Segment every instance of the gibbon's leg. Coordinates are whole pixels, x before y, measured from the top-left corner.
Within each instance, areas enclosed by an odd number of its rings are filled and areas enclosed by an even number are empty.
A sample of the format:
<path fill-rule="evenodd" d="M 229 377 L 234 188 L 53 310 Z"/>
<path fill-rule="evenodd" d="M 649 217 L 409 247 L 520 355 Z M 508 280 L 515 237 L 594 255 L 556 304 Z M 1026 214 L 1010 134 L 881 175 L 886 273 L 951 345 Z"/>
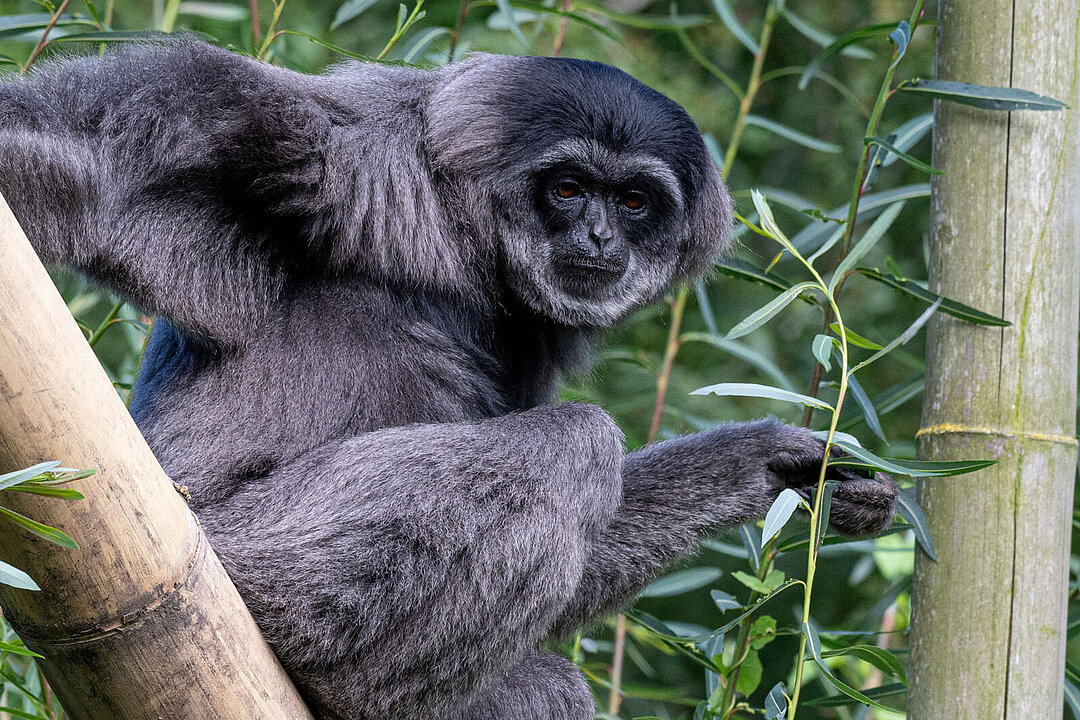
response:
<path fill-rule="evenodd" d="M 499 678 L 478 692 L 459 708 L 438 716 L 437 720 L 574 720 L 593 720 L 596 711 L 593 696 L 583 676 L 576 666 L 564 657 L 531 650 Z"/>
<path fill-rule="evenodd" d="M 708 533 L 761 518 L 784 487 L 806 492 L 817 483 L 825 444 L 805 429 L 768 419 L 744 423 L 730 423 L 711 430 L 652 445 L 626 455 L 623 471 L 623 500 L 614 518 L 592 545 L 581 583 L 554 630 L 562 635 L 595 621 L 631 602 L 636 594 L 679 558 L 694 551 L 699 540 Z M 842 468 L 832 469 L 830 477 L 841 481 L 833 492 L 831 519 L 833 527 L 848 535 L 872 534 L 890 523 L 899 488 L 886 474 L 867 479 Z"/>
<path fill-rule="evenodd" d="M 336 441 L 246 484 L 223 502 L 201 506 L 196 495 L 191 501 L 213 544 L 267 637 L 314 707 L 326 717 L 349 718 L 429 717 L 439 709 L 457 705 L 541 642 L 579 584 L 589 542 L 612 519 L 621 497 L 622 437 L 612 419 L 596 406 L 560 403 L 483 421 L 410 426 L 378 431 Z"/>

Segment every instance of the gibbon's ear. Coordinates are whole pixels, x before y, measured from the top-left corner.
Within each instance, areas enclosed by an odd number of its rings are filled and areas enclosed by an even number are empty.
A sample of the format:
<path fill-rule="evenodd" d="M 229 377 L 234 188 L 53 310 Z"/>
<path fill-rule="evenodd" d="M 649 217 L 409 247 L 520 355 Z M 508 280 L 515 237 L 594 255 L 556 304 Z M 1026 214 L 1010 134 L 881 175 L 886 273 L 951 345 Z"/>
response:
<path fill-rule="evenodd" d="M 716 168 L 706 154 L 705 164 L 699 173 L 693 173 L 688 196 L 686 226 L 680 249 L 680 260 L 676 273 L 680 278 L 695 279 L 707 271 L 732 245 L 732 226 L 734 214 L 734 205 L 727 187 Z"/>

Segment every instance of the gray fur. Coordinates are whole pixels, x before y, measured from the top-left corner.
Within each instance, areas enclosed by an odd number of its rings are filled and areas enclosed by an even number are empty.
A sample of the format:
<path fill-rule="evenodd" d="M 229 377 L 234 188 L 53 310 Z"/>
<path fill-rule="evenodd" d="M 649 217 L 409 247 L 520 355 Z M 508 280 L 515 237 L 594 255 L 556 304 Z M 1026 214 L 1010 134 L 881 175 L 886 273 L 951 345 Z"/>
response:
<path fill-rule="evenodd" d="M 191 503 L 255 617 L 319 719 L 584 720 L 594 713 L 588 688 L 571 664 L 536 649 L 619 608 L 709 533 L 762 516 L 781 488 L 812 486 L 824 447 L 806 431 L 773 421 L 733 424 L 625 454 L 617 426 L 593 405 L 554 404 L 560 375 L 583 365 L 594 334 L 709 265 L 724 248 L 731 202 L 692 122 L 678 106 L 614 69 L 580 61 L 479 56 L 434 72 L 347 62 L 326 76 L 304 76 L 190 41 L 54 63 L 25 79 L 0 82 L 0 186 L 43 259 L 75 266 L 158 317 L 131 410 L 166 471 L 192 491 Z M 870 533 L 890 521 L 896 490 L 890 480 L 843 474 L 832 505 L 834 525 L 844 532 Z M 588 181 L 565 203 L 550 193 L 549 175 L 571 167 Z M 649 189 L 645 210 L 619 204 L 627 182 Z"/>

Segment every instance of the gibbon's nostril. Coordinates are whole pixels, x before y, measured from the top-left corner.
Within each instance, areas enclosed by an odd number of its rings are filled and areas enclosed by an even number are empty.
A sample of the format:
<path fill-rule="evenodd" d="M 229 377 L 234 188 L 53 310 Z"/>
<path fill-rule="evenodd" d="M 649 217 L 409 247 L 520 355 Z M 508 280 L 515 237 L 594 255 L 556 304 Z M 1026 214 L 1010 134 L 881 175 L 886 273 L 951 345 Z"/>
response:
<path fill-rule="evenodd" d="M 603 251 L 613 238 L 613 232 L 609 225 L 605 223 L 596 223 L 590 229 L 589 236 L 599 250 Z"/>

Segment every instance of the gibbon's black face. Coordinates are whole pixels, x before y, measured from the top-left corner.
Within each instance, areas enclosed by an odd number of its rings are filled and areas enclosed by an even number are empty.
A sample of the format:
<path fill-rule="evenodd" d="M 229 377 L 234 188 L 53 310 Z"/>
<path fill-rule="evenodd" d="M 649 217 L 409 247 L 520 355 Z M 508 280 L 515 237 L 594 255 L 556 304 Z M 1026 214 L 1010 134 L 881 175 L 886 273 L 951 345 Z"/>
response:
<path fill-rule="evenodd" d="M 429 137 L 438 167 L 478 190 L 483 200 L 472 203 L 472 225 L 497 243 L 506 283 L 529 307 L 564 324 L 583 327 L 607 326 L 661 295 L 676 281 L 702 273 L 719 256 L 725 245 L 731 220 L 730 198 L 695 125 L 680 106 L 617 69 L 598 63 L 565 59 L 477 55 L 458 65 L 429 108 Z"/>

